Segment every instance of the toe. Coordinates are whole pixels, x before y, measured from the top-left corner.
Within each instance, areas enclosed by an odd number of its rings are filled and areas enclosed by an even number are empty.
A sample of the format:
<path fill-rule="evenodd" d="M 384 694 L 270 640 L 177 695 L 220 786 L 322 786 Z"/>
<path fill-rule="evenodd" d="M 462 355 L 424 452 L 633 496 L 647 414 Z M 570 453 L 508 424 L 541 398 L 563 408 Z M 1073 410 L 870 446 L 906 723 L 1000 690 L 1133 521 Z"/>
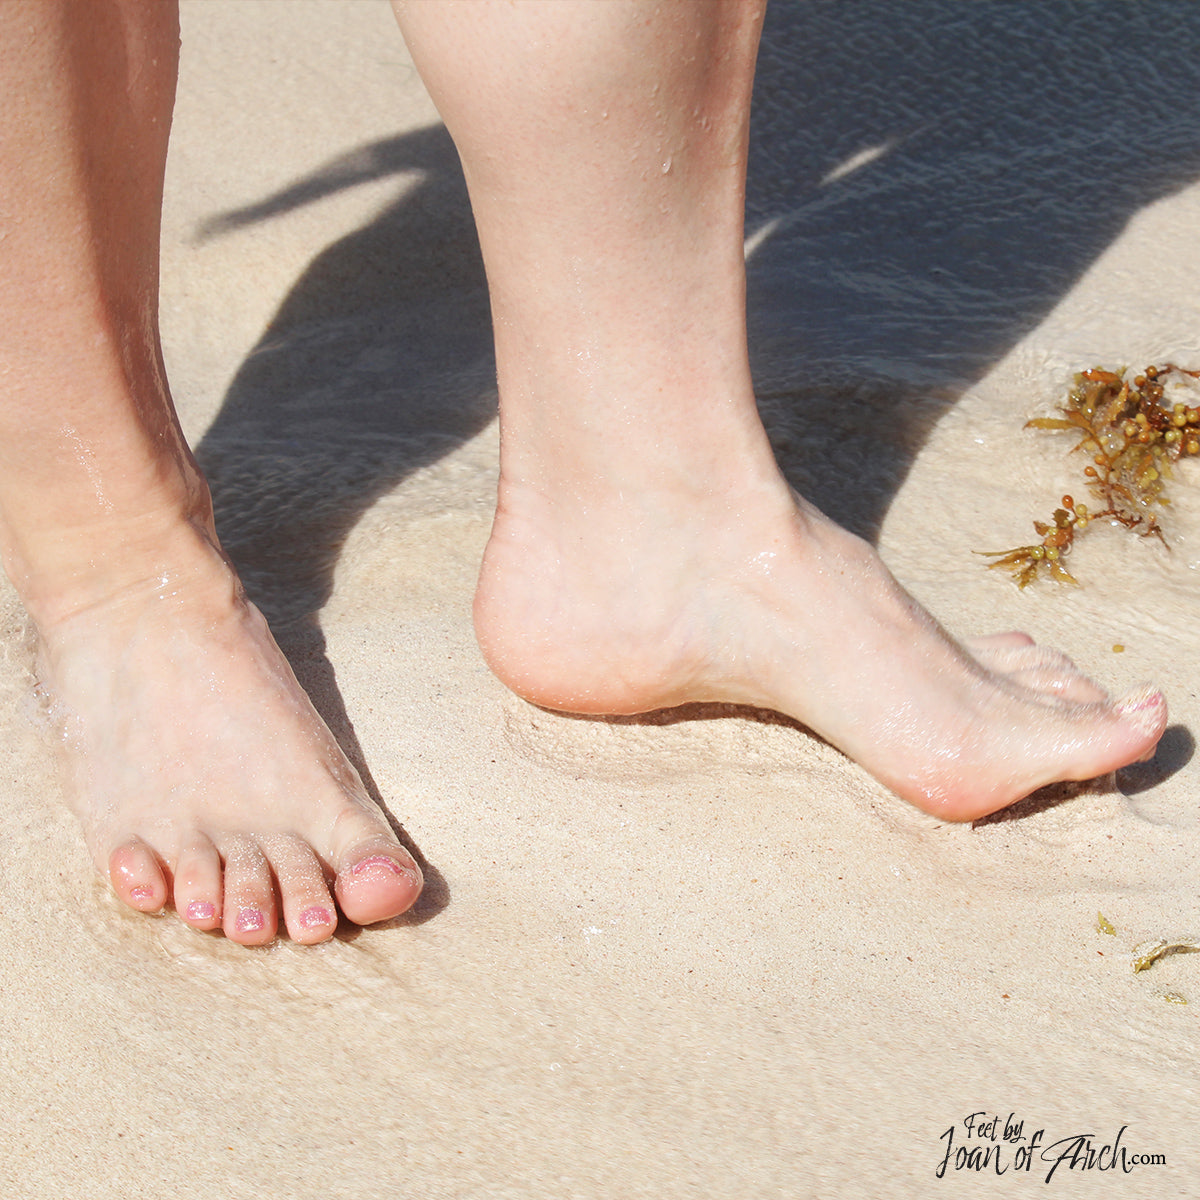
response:
<path fill-rule="evenodd" d="M 1030 642 L 1012 644 L 997 644 L 976 648 L 991 669 L 1004 674 L 1020 670 L 1040 669 L 1062 673 L 1080 674 L 1079 669 L 1067 655 L 1053 648 Z"/>
<path fill-rule="evenodd" d="M 978 661 L 1003 678 L 1037 693 L 1074 703 L 1088 704 L 1109 702 L 1110 698 L 1107 692 L 1081 671 L 1067 655 L 1050 647 L 1038 645 L 1024 634 L 1006 634 L 990 638 L 976 639 L 971 647 Z"/>
<path fill-rule="evenodd" d="M 164 873 L 157 857 L 148 845 L 137 838 L 131 838 L 113 851 L 109 860 L 109 874 L 111 883 L 118 897 L 131 907 L 145 913 L 158 912 L 167 902 L 168 890 Z"/>
<path fill-rule="evenodd" d="M 367 925 L 394 917 L 410 908 L 420 894 L 423 882 L 419 867 L 399 842 L 377 839 L 359 845 L 347 855 L 337 877 L 336 894 L 342 910 L 349 919 L 360 925 Z"/>
<path fill-rule="evenodd" d="M 1011 680 L 1035 692 L 1074 703 L 1084 704 L 1105 703 L 1110 700 L 1109 694 L 1092 680 L 1078 671 L 1063 671 L 1048 667 L 1036 667 L 1017 671 L 1009 676 Z"/>
<path fill-rule="evenodd" d="M 277 927 L 277 912 L 274 884 L 268 860 L 257 844 L 247 839 L 241 839 L 223 847 L 225 864 L 222 926 L 226 937 L 242 945 L 253 946 L 266 944 L 274 938 Z"/>
<path fill-rule="evenodd" d="M 284 922 L 289 936 L 293 941 L 303 944 L 311 944 L 327 940 L 337 928 L 337 907 L 330 893 L 323 869 L 312 849 L 306 844 L 294 838 L 279 838 L 268 842 L 266 849 L 274 873 L 281 902 Z"/>
<path fill-rule="evenodd" d="M 1077 721 L 1086 723 L 1079 728 L 1090 728 L 1090 737 L 1074 737 L 1064 744 L 1061 760 L 1064 768 L 1054 777 L 1060 779 L 1084 780 L 1101 776 L 1151 756 L 1166 726 L 1168 712 L 1165 697 L 1156 689 L 1145 686 L 1118 702 L 1078 709 Z M 1066 752 L 1068 743 L 1072 753 Z"/>
<path fill-rule="evenodd" d="M 215 847 L 207 837 L 200 836 L 181 853 L 175 870 L 174 887 L 174 901 L 176 910 L 187 923 L 198 929 L 209 931 L 220 927 L 222 920 L 222 873 L 220 857 Z"/>
<path fill-rule="evenodd" d="M 1162 692 L 1152 685 L 1144 685 L 1116 702 L 1115 709 L 1125 724 L 1134 728 L 1141 736 L 1145 743 L 1141 748 L 1143 758 L 1151 756 L 1166 727 L 1168 712 L 1166 700 Z"/>
<path fill-rule="evenodd" d="M 1021 631 L 1010 631 L 1002 633 L 972 637 L 965 640 L 962 644 L 977 655 L 982 656 L 1001 651 L 1032 646 L 1036 643 L 1031 636 Z"/>

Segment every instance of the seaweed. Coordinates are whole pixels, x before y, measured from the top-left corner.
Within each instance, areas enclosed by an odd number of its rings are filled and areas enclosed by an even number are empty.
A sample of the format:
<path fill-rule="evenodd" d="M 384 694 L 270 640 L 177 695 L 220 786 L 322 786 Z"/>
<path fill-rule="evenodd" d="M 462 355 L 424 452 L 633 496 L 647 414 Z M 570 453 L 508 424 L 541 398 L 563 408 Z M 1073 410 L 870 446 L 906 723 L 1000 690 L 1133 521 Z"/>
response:
<path fill-rule="evenodd" d="M 1085 484 L 1097 506 L 1090 507 L 1065 494 L 1049 522 L 1033 521 L 1040 542 L 1007 551 L 979 552 L 996 560 L 987 567 L 1008 569 L 1021 589 L 1041 575 L 1062 583 L 1079 583 L 1063 564 L 1078 535 L 1098 521 L 1121 526 L 1143 537 L 1156 537 L 1166 546 L 1157 510 L 1170 504 L 1165 486 L 1180 458 L 1200 455 L 1200 409 L 1177 398 L 1183 388 L 1191 388 L 1190 399 L 1200 402 L 1200 372 L 1169 364 L 1149 367 L 1135 376 L 1094 367 L 1077 373 L 1058 417 L 1033 418 L 1025 427 L 1051 431 L 1074 431 L 1080 437 L 1072 452 L 1082 452 L 1089 460 L 1083 471 Z"/>
<path fill-rule="evenodd" d="M 1161 958 L 1180 953 L 1200 952 L 1200 940 L 1193 936 L 1181 936 L 1170 939 L 1158 939 L 1140 944 L 1134 948 L 1132 968 L 1135 974 L 1146 970 Z"/>
<path fill-rule="evenodd" d="M 1161 959 L 1175 954 L 1200 952 L 1200 939 L 1193 936 L 1184 935 L 1168 939 L 1160 938 L 1142 942 L 1133 948 L 1131 964 L 1133 973 L 1137 975 L 1147 970 Z M 1117 929 L 1102 913 L 1098 911 L 1096 929 L 1101 934 L 1117 936 Z M 1181 993 L 1170 991 L 1158 993 L 1165 1002 L 1180 1005 L 1188 1005 L 1188 999 Z"/>

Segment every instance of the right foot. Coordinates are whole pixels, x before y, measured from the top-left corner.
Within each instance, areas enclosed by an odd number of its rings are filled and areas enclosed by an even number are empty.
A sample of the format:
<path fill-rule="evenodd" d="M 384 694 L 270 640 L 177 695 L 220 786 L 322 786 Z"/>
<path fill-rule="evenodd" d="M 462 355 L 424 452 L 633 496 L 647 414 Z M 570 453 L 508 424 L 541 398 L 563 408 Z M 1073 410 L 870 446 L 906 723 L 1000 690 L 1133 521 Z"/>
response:
<path fill-rule="evenodd" d="M 583 713 L 633 713 L 695 701 L 731 701 L 785 712 L 822 734 L 904 798 L 945 818 L 964 820 L 1001 808 L 1047 782 L 1104 774 L 1151 751 L 1166 721 L 1162 695 L 1149 691 L 1117 706 L 1065 661 L 1008 638 L 964 650 L 902 590 L 870 548 L 791 496 L 773 460 L 755 403 L 746 342 L 744 219 L 749 108 L 762 5 L 403 5 L 406 39 L 462 156 L 489 281 L 501 412 L 499 505 L 476 596 L 476 628 L 487 661 L 515 692 L 543 706 Z"/>
<path fill-rule="evenodd" d="M 481 645 L 495 672 L 517 693 L 544 707 L 580 713 L 634 713 L 696 701 L 730 701 L 779 711 L 798 719 L 848 754 L 897 794 L 927 812 L 952 820 L 970 820 L 1007 806 L 1047 783 L 1101 776 L 1151 753 L 1167 722 L 1163 695 L 1147 688 L 1116 704 L 1062 654 L 1038 647 L 1024 634 L 999 635 L 959 646 L 896 582 L 870 547 L 779 489 L 740 488 L 725 497 L 693 486 L 690 495 L 669 495 L 668 470 L 660 470 L 656 486 L 613 494 L 578 487 L 549 501 L 544 488 L 502 482 L 502 501 L 485 561 L 475 608 Z M 549 466 L 533 477 L 552 478 Z"/>
<path fill-rule="evenodd" d="M 129 578 L 121 587 L 80 607 L 54 605 L 54 615 L 38 621 L 40 683 L 63 734 L 72 801 L 96 864 L 125 904 L 148 913 L 172 904 L 185 922 L 200 930 L 220 930 L 243 946 L 267 943 L 282 924 L 295 942 L 312 943 L 328 939 L 337 927 L 338 912 L 363 925 L 391 918 L 408 909 L 420 893 L 422 876 L 296 680 L 257 609 L 246 600 L 236 577 L 210 541 L 189 526 L 175 565 Z"/>

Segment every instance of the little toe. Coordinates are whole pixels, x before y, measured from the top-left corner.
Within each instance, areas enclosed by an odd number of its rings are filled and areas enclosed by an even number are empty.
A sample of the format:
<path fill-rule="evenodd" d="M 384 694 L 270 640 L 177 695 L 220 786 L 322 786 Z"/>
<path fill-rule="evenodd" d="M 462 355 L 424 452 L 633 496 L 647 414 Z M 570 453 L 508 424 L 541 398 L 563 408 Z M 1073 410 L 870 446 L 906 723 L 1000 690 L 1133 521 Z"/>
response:
<path fill-rule="evenodd" d="M 1033 646 L 1036 642 L 1031 636 L 1021 631 L 1009 631 L 1002 633 L 977 636 L 965 639 L 962 644 L 973 653 L 980 656 L 1011 649 Z"/>
<path fill-rule="evenodd" d="M 349 919 L 360 925 L 367 925 L 394 917 L 410 908 L 421 892 L 423 881 L 419 867 L 408 853 L 398 842 L 377 839 L 359 845 L 348 855 L 338 873 L 335 890 L 341 909 Z"/>
<path fill-rule="evenodd" d="M 109 858 L 109 874 L 111 883 L 118 897 L 131 907 L 143 913 L 159 912 L 167 902 L 168 890 L 166 880 L 158 858 L 146 843 L 135 837 L 115 848 Z"/>
<path fill-rule="evenodd" d="M 206 838 L 200 837 L 181 853 L 176 868 L 174 882 L 174 901 L 177 913 L 190 925 L 201 930 L 209 931 L 220 927 L 222 920 L 222 871 L 220 857 L 214 845 Z"/>
<path fill-rule="evenodd" d="M 322 868 L 315 854 L 307 844 L 291 838 L 280 838 L 267 843 L 267 851 L 278 887 L 286 929 L 290 938 L 297 943 L 312 944 L 328 939 L 337 928 L 337 907 L 332 897 Z"/>
<path fill-rule="evenodd" d="M 240 839 L 229 846 L 223 847 L 225 863 L 223 913 L 222 927 L 226 937 L 241 945 L 256 946 L 268 943 L 275 937 L 277 926 L 277 911 L 274 883 L 267 858 L 254 842 Z"/>

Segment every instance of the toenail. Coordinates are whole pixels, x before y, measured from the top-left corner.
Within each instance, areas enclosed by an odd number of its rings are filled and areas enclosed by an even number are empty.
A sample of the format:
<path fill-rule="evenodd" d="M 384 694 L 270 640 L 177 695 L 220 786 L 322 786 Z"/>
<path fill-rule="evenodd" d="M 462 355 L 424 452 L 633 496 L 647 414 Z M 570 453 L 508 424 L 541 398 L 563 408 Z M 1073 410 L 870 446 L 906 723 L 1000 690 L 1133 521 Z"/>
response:
<path fill-rule="evenodd" d="M 254 932 L 262 929 L 265 925 L 265 917 L 260 909 L 245 907 L 238 910 L 234 928 L 239 932 Z"/>
<path fill-rule="evenodd" d="M 187 919 L 193 921 L 207 921 L 213 918 L 216 910 L 213 904 L 205 902 L 193 901 L 187 905 L 186 912 Z"/>
<path fill-rule="evenodd" d="M 1140 689 L 1117 704 L 1119 709 L 1122 713 L 1134 713 L 1158 707 L 1162 701 L 1161 695 L 1156 691 L 1149 692 L 1144 689 Z"/>
<path fill-rule="evenodd" d="M 138 902 L 154 899 L 154 889 L 144 886 L 139 886 L 130 890 L 129 896 L 131 900 Z"/>
<path fill-rule="evenodd" d="M 327 908 L 314 906 L 304 910 L 299 917 L 299 924 L 305 928 L 313 928 L 333 924 L 333 916 Z"/>
<path fill-rule="evenodd" d="M 381 855 L 376 855 L 364 859 L 355 864 L 352 869 L 352 874 L 357 875 L 374 866 L 382 866 L 403 877 L 411 877 L 411 872 L 389 857 Z"/>
<path fill-rule="evenodd" d="M 1161 720 L 1161 711 L 1165 704 L 1165 700 L 1161 693 L 1155 688 L 1147 686 L 1138 689 L 1117 703 L 1116 708 L 1119 713 L 1150 732 L 1157 730 Z"/>

